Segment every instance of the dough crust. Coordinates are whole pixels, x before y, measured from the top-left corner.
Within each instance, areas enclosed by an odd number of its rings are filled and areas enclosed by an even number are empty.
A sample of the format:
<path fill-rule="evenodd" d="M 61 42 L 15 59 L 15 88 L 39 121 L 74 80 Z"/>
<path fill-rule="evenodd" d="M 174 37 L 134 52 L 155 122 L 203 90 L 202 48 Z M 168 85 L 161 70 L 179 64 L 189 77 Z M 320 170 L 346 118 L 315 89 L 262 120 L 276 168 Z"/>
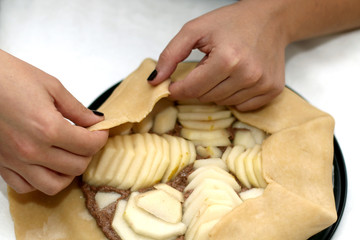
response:
<path fill-rule="evenodd" d="M 306 239 L 335 222 L 337 218 L 332 183 L 333 137 L 334 121 L 331 116 L 312 106 L 290 90 L 286 89 L 268 105 L 257 111 L 242 113 L 230 108 L 234 114 L 239 120 L 261 129 L 272 135 L 264 141 L 262 148 L 263 174 L 268 184 L 263 195 L 255 199 L 247 200 L 228 214 L 216 224 L 210 234 L 210 239 L 222 240 L 241 239 L 251 240 L 260 239 L 264 240 L 271 239 Z M 9 188 L 10 211 L 14 220 L 16 236 L 18 240 L 57 239 L 90 239 L 105 239 L 103 235 L 85 207 L 83 195 L 76 182 L 56 196 L 47 196 L 38 192 L 22 195 L 17 194 Z M 98 110 L 105 112 L 106 120 L 91 127 L 90 130 L 106 129 L 114 127 L 127 122 L 139 122 L 151 111 L 157 101 L 169 94 L 168 90 L 169 80 L 155 88 L 147 83 L 146 78 L 155 67 L 156 62 L 147 58 L 137 70 L 124 80 L 111 96 Z M 196 65 L 196 63 L 181 63 L 171 78 L 175 81 L 183 79 Z"/>

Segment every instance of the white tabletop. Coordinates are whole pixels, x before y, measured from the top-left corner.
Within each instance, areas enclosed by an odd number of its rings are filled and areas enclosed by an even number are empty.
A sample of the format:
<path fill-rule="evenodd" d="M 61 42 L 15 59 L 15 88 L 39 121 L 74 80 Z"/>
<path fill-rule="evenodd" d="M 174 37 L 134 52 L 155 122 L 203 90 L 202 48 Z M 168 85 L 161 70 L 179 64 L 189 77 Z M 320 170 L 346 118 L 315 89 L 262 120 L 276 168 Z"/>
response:
<path fill-rule="evenodd" d="M 24 60 L 58 78 L 69 91 L 87 107 L 98 95 L 134 70 L 144 58 L 149 57 L 156 59 L 168 42 L 178 31 L 184 23 L 191 19 L 220 6 L 235 2 L 231 0 L 159 0 L 155 1 L 143 0 L 77 0 L 73 1 L 41 0 L 0 0 L 0 48 Z M 317 107 L 331 114 L 336 120 L 335 136 L 340 144 L 346 163 L 348 178 L 348 192 L 345 212 L 333 239 L 357 239 L 358 216 L 360 212 L 360 194 L 356 183 L 360 182 L 360 165 L 358 148 L 360 132 L 359 124 L 360 120 L 359 107 L 356 107 L 360 100 L 359 88 L 360 84 L 360 30 L 293 44 L 288 47 L 286 55 L 286 83 Z M 5 183 L 0 179 L 0 239 L 15 240 L 11 217 L 9 213 Z M 195 52 L 189 60 L 198 60 L 202 55 Z"/>

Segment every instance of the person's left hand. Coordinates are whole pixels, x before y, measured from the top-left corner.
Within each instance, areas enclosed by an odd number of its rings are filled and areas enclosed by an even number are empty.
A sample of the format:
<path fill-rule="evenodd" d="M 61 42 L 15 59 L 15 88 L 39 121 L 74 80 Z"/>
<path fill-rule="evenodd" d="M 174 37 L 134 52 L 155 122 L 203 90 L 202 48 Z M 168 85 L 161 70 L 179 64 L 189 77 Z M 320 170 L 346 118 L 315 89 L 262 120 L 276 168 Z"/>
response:
<path fill-rule="evenodd" d="M 285 48 L 287 44 L 286 37 L 282 30 L 280 21 L 274 7 L 264 1 L 244 0 L 206 14 L 185 24 L 180 31 L 171 41 L 161 54 L 156 68 L 157 74 L 155 78 L 153 73 L 150 83 L 156 85 L 168 78 L 174 71 L 178 63 L 187 58 L 193 49 L 198 49 L 206 54 L 197 67 L 183 80 L 172 84 L 169 89 L 173 99 L 197 98 L 203 102 L 214 102 L 220 105 L 232 105 L 241 111 L 253 110 L 266 104 L 280 93 L 284 87 L 285 66 L 284 62 Z"/>

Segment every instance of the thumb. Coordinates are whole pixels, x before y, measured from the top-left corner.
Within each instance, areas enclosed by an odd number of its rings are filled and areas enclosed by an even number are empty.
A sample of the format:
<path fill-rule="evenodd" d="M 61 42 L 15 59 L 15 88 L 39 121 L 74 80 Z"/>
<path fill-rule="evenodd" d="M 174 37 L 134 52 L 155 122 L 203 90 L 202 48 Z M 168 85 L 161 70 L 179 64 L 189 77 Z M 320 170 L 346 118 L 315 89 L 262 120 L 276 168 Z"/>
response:
<path fill-rule="evenodd" d="M 168 79 L 175 70 L 177 66 L 177 64 L 181 62 L 187 58 L 190 54 L 192 50 L 195 46 L 198 40 L 198 36 L 194 35 L 192 32 L 187 30 L 184 27 L 169 43 L 160 55 L 155 71 L 149 76 L 148 80 L 151 85 L 156 85 Z"/>
<path fill-rule="evenodd" d="M 97 111 L 93 111 L 87 108 L 81 103 L 58 81 L 58 84 L 53 84 L 56 86 L 52 87 L 49 91 L 54 100 L 54 104 L 57 109 L 63 116 L 79 126 L 86 127 L 90 126 L 100 121 L 104 120 L 103 113 Z"/>

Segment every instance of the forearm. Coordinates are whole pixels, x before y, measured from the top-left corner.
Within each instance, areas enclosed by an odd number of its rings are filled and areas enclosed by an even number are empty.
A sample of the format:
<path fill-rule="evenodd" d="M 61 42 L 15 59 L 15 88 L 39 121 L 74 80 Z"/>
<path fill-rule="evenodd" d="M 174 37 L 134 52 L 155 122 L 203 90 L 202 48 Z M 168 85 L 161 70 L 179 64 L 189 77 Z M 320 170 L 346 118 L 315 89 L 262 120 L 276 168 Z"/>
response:
<path fill-rule="evenodd" d="M 360 0 L 269 0 L 258 0 L 270 4 L 275 4 L 279 15 L 278 16 L 284 29 L 288 43 L 332 33 L 354 29 L 360 27 Z"/>

